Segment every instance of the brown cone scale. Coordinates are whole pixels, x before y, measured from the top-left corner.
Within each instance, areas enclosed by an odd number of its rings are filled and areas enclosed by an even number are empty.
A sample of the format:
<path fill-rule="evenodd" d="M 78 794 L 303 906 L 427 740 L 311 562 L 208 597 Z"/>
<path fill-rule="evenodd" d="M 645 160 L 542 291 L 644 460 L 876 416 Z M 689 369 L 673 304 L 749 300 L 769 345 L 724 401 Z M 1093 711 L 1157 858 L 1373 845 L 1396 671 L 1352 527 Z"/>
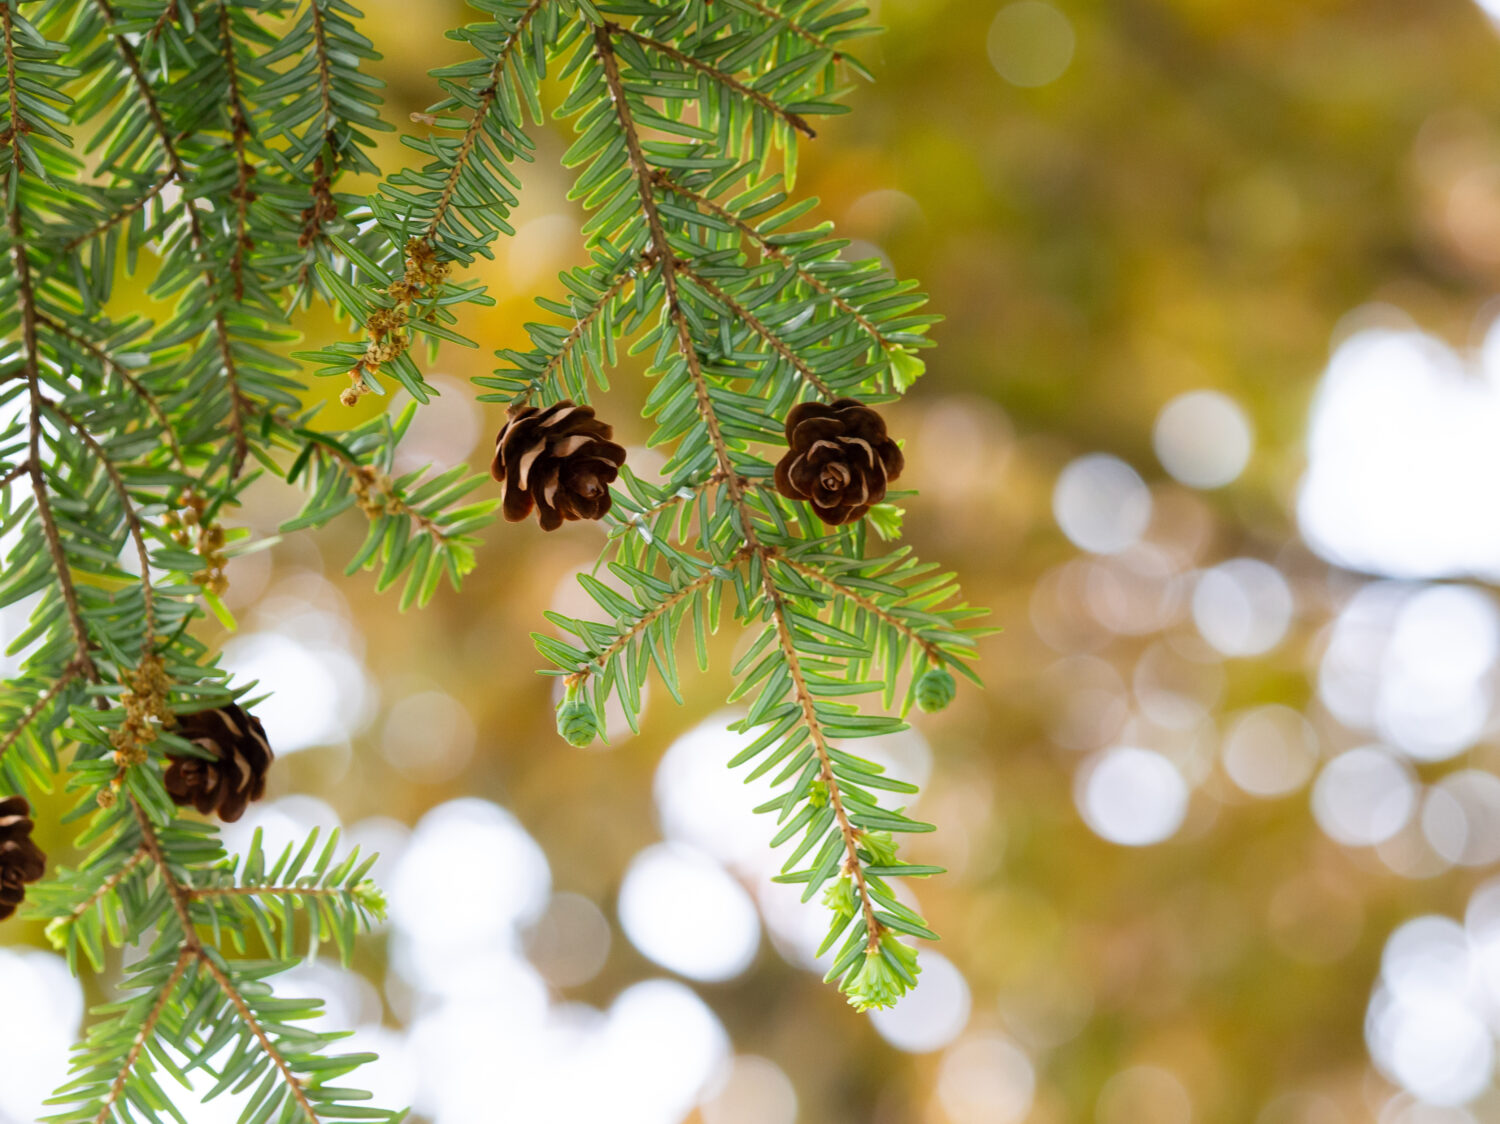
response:
<path fill-rule="evenodd" d="M 46 858 L 31 837 L 34 824 L 30 817 L 29 803 L 24 797 L 16 795 L 0 800 L 0 922 L 11 917 L 24 899 L 26 884 L 40 879 L 45 872 Z"/>
<path fill-rule="evenodd" d="M 177 806 L 192 806 L 202 814 L 216 814 L 223 822 L 235 822 L 242 816 L 248 804 L 264 795 L 267 772 L 274 756 L 260 721 L 234 703 L 220 708 L 179 716 L 176 734 L 214 755 L 212 759 L 193 756 L 167 755 L 171 763 L 164 777 L 167 792 Z"/>
<path fill-rule="evenodd" d="M 871 506 L 883 500 L 889 483 L 898 478 L 904 466 L 904 457 L 896 442 L 888 436 L 884 421 L 874 409 L 848 397 L 828 403 L 807 402 L 793 407 L 785 422 L 788 451 L 775 467 L 775 482 L 778 492 L 790 499 L 809 502 L 820 519 L 832 526 L 852 522 L 864 516 Z"/>
<path fill-rule="evenodd" d="M 596 419 L 593 408 L 564 401 L 544 408 L 513 405 L 506 423 L 497 436 L 491 475 L 504 484 L 503 513 L 508 521 L 523 521 L 535 507 L 542 530 L 556 530 L 566 520 L 599 520 L 611 509 L 610 487 L 626 457 L 626 449 L 612 441 L 612 427 Z"/>

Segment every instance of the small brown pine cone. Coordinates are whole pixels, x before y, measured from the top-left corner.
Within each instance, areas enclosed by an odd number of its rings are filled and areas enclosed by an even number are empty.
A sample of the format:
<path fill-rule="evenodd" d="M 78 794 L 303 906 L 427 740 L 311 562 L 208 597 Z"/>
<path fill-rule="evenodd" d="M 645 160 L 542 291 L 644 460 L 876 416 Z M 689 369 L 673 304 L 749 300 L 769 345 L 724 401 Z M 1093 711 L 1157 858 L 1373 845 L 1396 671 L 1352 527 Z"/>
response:
<path fill-rule="evenodd" d="M 600 519 L 611 509 L 610 483 L 616 479 L 627 454 L 623 447 L 611 441 L 612 427 L 596 419 L 593 408 L 566 400 L 545 408 L 512 405 L 507 422 L 496 437 L 496 450 L 491 469 L 493 477 L 504 484 L 503 512 L 508 521 L 523 521 L 536 506 L 541 529 L 551 532 L 565 520 Z"/>
<path fill-rule="evenodd" d="M 178 716 L 176 734 L 213 754 L 215 759 L 168 754 L 170 765 L 163 780 L 168 794 L 178 806 L 192 806 L 202 814 L 216 813 L 223 822 L 235 822 L 242 816 L 248 804 L 264 795 L 266 775 L 274 756 L 260 721 L 234 703 L 217 709 Z"/>
<path fill-rule="evenodd" d="M 841 398 L 829 404 L 808 402 L 793 407 L 784 424 L 789 450 L 775 467 L 775 482 L 778 492 L 790 499 L 810 502 L 818 516 L 826 523 L 835 525 L 856 521 L 885 496 L 888 483 L 898 478 L 904 466 L 904 457 L 896 442 L 888 436 L 884 421 L 875 410 L 853 399 Z"/>
<path fill-rule="evenodd" d="M 0 922 L 14 914 L 25 897 L 25 884 L 39 880 L 45 872 L 46 857 L 31 838 L 33 827 L 29 804 L 23 796 L 17 795 L 0 800 Z"/>

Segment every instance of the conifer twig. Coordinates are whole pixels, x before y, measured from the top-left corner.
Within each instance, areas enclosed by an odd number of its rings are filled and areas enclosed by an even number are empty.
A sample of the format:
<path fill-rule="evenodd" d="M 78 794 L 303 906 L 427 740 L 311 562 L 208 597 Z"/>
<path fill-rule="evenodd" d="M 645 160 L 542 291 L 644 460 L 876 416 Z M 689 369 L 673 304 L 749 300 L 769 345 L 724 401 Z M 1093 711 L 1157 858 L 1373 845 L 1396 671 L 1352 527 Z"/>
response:
<path fill-rule="evenodd" d="M 771 554 L 755 530 L 755 514 L 742 489 L 708 390 L 708 385 L 679 296 L 676 273 L 681 263 L 672 249 L 654 197 L 652 172 L 645 158 L 616 59 L 611 34 L 612 24 L 595 30 L 596 53 L 603 69 L 639 189 L 640 199 L 663 276 L 669 313 L 676 327 L 679 352 L 686 365 L 693 388 L 697 408 L 707 430 L 720 471 L 724 473 L 731 501 L 738 510 L 747 549 L 761 559 L 762 585 L 796 698 L 819 761 L 819 777 L 825 786 L 846 853 L 846 865 L 854 882 L 866 931 L 867 949 L 879 948 L 882 931 L 858 853 L 859 832 L 850 821 L 839 782 L 833 772 L 831 755 L 787 619 L 786 607 L 765 563 Z"/>
<path fill-rule="evenodd" d="M 196 958 L 192 950 L 184 948 L 179 955 L 159 995 L 137 1033 L 127 1054 L 121 1070 L 112 1084 L 99 1112 L 94 1119 L 94 1124 L 105 1124 L 115 1106 L 124 1094 L 131 1074 L 139 1058 L 149 1042 L 181 979 Z"/>
<path fill-rule="evenodd" d="M 47 707 L 79 674 L 77 663 L 69 665 L 47 690 L 41 693 L 31 706 L 26 709 L 0 741 L 0 760 L 16 744 L 33 722 Z"/>
<path fill-rule="evenodd" d="M 654 51 L 689 69 L 705 75 L 726 88 L 752 101 L 810 139 L 815 138 L 816 133 L 801 115 L 785 110 L 766 95 L 741 82 L 732 75 L 679 50 L 671 45 L 606 20 L 603 29 L 609 34 L 622 36 Z"/>
<path fill-rule="evenodd" d="M 723 222 L 736 228 L 745 236 L 751 239 L 762 254 L 792 268 L 799 279 L 820 294 L 828 298 L 834 306 L 854 320 L 867 335 L 884 351 L 890 351 L 895 345 L 857 308 L 846 300 L 788 253 L 765 236 L 753 225 L 724 207 L 715 200 L 680 184 L 664 171 L 658 170 L 656 180 L 668 190 L 690 201 Z"/>
<path fill-rule="evenodd" d="M 173 177 L 181 185 L 187 184 L 190 178 L 176 142 L 167 125 L 155 92 L 145 75 L 134 47 L 117 28 L 114 11 L 108 0 L 93 0 L 109 29 L 110 36 L 140 95 Z M 222 311 L 216 309 L 212 321 L 230 397 L 230 424 L 234 445 L 229 474 L 231 482 L 239 476 L 248 455 L 248 444 L 243 415 L 247 404 L 239 388 L 239 379 L 226 320 Z M 184 196 L 182 204 L 194 250 L 201 256 L 207 248 L 208 242 L 198 210 L 191 198 Z M 210 264 L 204 263 L 203 270 L 211 292 L 215 280 Z"/>

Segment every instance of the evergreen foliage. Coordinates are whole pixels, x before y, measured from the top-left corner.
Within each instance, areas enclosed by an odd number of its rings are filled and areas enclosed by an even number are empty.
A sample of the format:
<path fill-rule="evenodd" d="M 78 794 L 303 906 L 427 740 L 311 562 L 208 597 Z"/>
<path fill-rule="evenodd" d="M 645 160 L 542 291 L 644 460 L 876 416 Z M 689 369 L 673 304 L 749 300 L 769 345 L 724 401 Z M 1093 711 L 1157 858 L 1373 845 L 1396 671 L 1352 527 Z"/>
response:
<path fill-rule="evenodd" d="M 0 533 L 8 537 L 0 606 L 33 598 L 31 625 L 8 645 L 25 669 L 0 690 L 0 792 L 47 791 L 61 771 L 76 802 L 80 864 L 32 890 L 29 907 L 77 971 L 129 949 L 120 1000 L 99 1010 L 57 1100 L 59 1121 L 179 1118 L 159 1082 L 199 1070 L 221 1091 L 251 1091 L 246 1121 L 388 1118 L 337 1082 L 363 1059 L 330 1054 L 338 1033 L 302 1025 L 317 1004 L 273 997 L 268 980 L 297 961 L 297 924 L 344 955 L 384 908 L 362 861 L 314 838 L 278 857 L 225 855 L 213 827 L 173 806 L 161 783 L 175 715 L 241 697 L 190 628 L 204 611 L 220 615 L 225 557 L 260 546 L 231 524 L 242 488 L 265 473 L 304 487 L 309 498 L 286 532 L 321 525 L 357 505 L 370 529 L 349 570 L 373 567 L 406 607 L 463 578 L 497 501 L 472 495 L 488 479 L 459 469 L 391 478 L 393 454 L 412 412 L 342 432 L 304 405 L 298 364 L 286 358 L 288 311 L 307 299 L 330 299 L 363 333 L 300 356 L 317 374 L 349 378 L 344 400 L 403 386 L 419 404 L 431 396 L 411 345 L 460 342 L 462 306 L 488 300 L 461 272 L 506 233 L 548 74 L 570 84 L 557 113 L 573 121 L 574 196 L 586 206 L 590 265 L 565 273 L 525 351 L 503 351 L 482 400 L 543 405 L 606 391 L 622 344 L 649 362 L 654 444 L 670 452 L 658 482 L 625 471 L 616 490 L 602 577 L 580 579 L 601 610 L 597 620 L 548 615 L 567 639 L 535 638 L 564 685 L 558 731 L 576 744 L 598 735 L 612 696 L 634 726 L 648 674 L 679 698 L 678 645 L 687 632 L 700 665 L 725 612 L 751 635 L 734 670 L 748 744 L 731 765 L 775 781 L 773 844 L 790 846 L 782 877 L 829 905 L 831 972 L 857 1008 L 888 1005 L 916 982 L 911 938 L 935 936 L 892 889 L 893 879 L 936 873 L 897 858 L 895 834 L 930 830 L 890 802 L 915 790 L 846 746 L 900 728 L 908 707 L 945 705 L 979 634 L 950 574 L 879 543 L 899 532 L 899 508 L 883 503 L 857 523 L 831 529 L 771 487 L 786 412 L 800 400 L 892 401 L 922 373 L 924 297 L 874 261 L 849 261 L 829 226 L 805 221 L 817 201 L 792 195 L 798 146 L 861 67 L 846 50 L 871 28 L 863 8 L 837 0 L 470 0 L 483 18 L 451 33 L 473 56 L 433 74 L 444 94 L 406 144 L 422 156 L 362 200 L 335 191 L 341 174 L 375 170 L 365 149 L 380 122 L 357 10 L 343 0 L 52 0 L 0 0 L 4 68 L 0 128 L 7 268 L 0 282 Z M 132 272 L 172 311 L 158 321 L 116 311 L 115 285 Z"/>

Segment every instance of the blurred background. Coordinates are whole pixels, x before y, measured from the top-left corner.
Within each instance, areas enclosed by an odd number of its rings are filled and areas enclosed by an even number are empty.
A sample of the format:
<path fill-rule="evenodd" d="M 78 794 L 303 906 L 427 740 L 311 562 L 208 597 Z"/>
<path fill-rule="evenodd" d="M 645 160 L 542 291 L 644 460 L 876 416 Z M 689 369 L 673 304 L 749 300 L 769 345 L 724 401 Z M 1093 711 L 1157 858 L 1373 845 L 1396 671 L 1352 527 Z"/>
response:
<path fill-rule="evenodd" d="M 823 916 L 774 885 L 755 793 L 728 772 L 727 660 L 692 684 L 683 708 L 657 691 L 640 735 L 579 751 L 554 734 L 551 689 L 529 640 L 545 609 L 586 604 L 573 578 L 599 551 L 600 527 L 495 526 L 467 587 L 407 616 L 343 568 L 365 531 L 358 512 L 233 564 L 228 597 L 241 628 L 219 636 L 230 668 L 276 692 L 259 712 L 280 755 L 268 798 L 229 833 L 290 840 L 317 824 L 379 851 L 392 920 L 362 944 L 354 971 L 309 963 L 281 986 L 327 997 L 331 1018 L 383 1057 L 365 1076 L 383 1104 L 413 1104 L 418 1121 L 663 1124 L 1481 1124 L 1500 1121 L 1495 1035 L 1500 1026 L 1500 605 L 1500 153 L 1500 1 L 1384 0 L 879 0 L 887 33 L 861 49 L 876 75 L 803 151 L 801 182 L 855 246 L 925 284 L 942 314 L 926 377 L 888 417 L 907 447 L 908 537 L 922 557 L 954 567 L 1000 628 L 979 662 L 988 683 L 874 752 L 924 789 L 914 813 L 940 826 L 907 854 L 951 873 L 913 887 L 943 943 L 924 949 L 922 987 L 891 1012 L 856 1016 L 812 964 Z M 544 127 L 513 237 L 477 272 L 498 302 L 466 323 L 486 351 L 445 350 L 430 368 L 443 396 L 417 416 L 400 464 L 486 463 L 501 411 L 475 406 L 467 377 L 487 371 L 582 250 L 558 159 L 570 132 Z M 0 953 L 0 996 L 28 1018 L 0 1021 L 0 1120 L 28 1121 L 59 1079 L 83 1008 L 108 994 L 98 980 L 74 984 L 35 926 L 8 925 Z M 437 98 L 426 71 L 463 53 L 440 32 L 463 18 L 459 4 L 365 0 L 395 123 Z M 624 373 L 606 411 L 646 472 L 640 382 Z M 299 498 L 269 485 L 254 492 L 242 518 L 263 535 L 296 511 Z M 183 1096 L 189 1121 L 230 1121 L 238 1107 Z M 314 316 L 303 326 L 318 341 L 347 329 Z M 370 398 L 338 424 L 392 405 Z"/>

